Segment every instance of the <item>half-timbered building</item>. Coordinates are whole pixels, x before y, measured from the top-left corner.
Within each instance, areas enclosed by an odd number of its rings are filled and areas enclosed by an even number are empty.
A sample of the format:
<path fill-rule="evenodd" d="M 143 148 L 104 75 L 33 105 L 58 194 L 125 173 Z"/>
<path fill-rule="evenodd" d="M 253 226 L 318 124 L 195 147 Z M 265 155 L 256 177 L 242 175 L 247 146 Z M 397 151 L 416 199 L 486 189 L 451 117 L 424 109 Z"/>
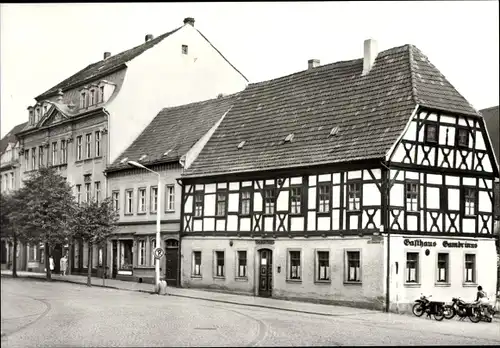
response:
<path fill-rule="evenodd" d="M 364 58 L 319 66 L 318 60 L 311 60 L 307 70 L 273 80 L 251 84 L 240 95 L 198 157 L 182 176 L 183 187 L 181 261 L 183 286 L 213 288 L 263 296 L 308 300 L 404 311 L 422 292 L 447 301 L 454 295 L 472 299 L 479 284 L 488 292 L 493 292 L 496 282 L 495 262 L 496 254 L 493 232 L 493 181 L 498 175 L 498 169 L 483 118 L 414 45 L 407 45 L 378 52 L 375 40 L 364 42 Z"/>

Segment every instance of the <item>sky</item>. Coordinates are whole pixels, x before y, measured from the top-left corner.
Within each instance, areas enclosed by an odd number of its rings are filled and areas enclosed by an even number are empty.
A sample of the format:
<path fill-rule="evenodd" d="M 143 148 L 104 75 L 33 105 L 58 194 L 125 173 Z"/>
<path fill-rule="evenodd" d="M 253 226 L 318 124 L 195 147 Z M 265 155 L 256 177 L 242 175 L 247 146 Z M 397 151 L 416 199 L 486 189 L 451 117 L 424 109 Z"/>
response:
<path fill-rule="evenodd" d="M 28 120 L 27 107 L 35 103 L 35 97 L 90 64 L 101 60 L 105 50 L 115 54 L 143 43 L 147 33 L 157 36 L 183 25 L 183 18 L 194 17 L 195 25 L 230 62 L 253 83 L 305 70 L 309 59 L 319 59 L 322 64 L 361 58 L 363 54 L 363 41 L 370 38 L 377 40 L 379 51 L 406 44 L 412 44 L 418 47 L 464 97 L 478 110 L 499 105 L 499 1 L 484 1 L 324 2 L 194 3 L 10 4 L 0 4 L 0 128 L 2 137 L 16 125 Z"/>

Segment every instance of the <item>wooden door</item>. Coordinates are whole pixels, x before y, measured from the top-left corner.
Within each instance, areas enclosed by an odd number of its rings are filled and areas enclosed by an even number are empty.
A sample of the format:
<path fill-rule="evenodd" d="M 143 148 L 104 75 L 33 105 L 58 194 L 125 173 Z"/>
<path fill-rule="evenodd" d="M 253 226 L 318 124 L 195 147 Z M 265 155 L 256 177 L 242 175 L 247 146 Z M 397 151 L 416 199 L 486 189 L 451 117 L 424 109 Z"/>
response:
<path fill-rule="evenodd" d="M 115 239 L 112 243 L 112 253 L 113 258 L 112 263 L 112 277 L 113 279 L 116 278 L 117 274 L 118 260 L 117 249 L 117 242 Z"/>
<path fill-rule="evenodd" d="M 260 250 L 259 261 L 259 287 L 258 292 L 259 296 L 266 297 L 272 297 L 272 283 L 273 285 L 272 278 L 272 251 L 268 249 Z"/>
<path fill-rule="evenodd" d="M 165 279 L 168 286 L 178 286 L 178 251 L 179 245 L 177 240 L 170 239 L 166 241 L 165 255 L 166 263 L 166 268 Z"/>

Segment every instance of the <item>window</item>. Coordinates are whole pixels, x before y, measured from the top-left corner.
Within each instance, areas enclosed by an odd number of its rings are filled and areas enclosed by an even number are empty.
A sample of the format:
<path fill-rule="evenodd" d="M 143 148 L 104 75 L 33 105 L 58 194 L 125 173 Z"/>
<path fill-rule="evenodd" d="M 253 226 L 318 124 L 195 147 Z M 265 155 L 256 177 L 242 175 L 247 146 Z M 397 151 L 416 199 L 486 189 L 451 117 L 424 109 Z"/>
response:
<path fill-rule="evenodd" d="M 169 211 L 174 211 L 175 209 L 175 186 L 173 185 L 167 185 L 166 192 L 167 198 L 166 203 L 166 210 Z"/>
<path fill-rule="evenodd" d="M 145 240 L 141 240 L 139 241 L 138 242 L 138 265 L 140 266 L 144 266 L 145 264 L 145 248 L 146 244 Z"/>
<path fill-rule="evenodd" d="M 29 110 L 29 121 L 30 125 L 33 125 L 35 123 L 34 119 L 34 115 L 33 110 Z"/>
<path fill-rule="evenodd" d="M 45 261 L 45 253 L 44 249 L 40 249 L 40 262 L 44 263 Z"/>
<path fill-rule="evenodd" d="M 360 210 L 360 204 L 361 190 L 360 192 L 361 184 L 359 183 L 348 184 L 348 210 L 352 211 L 356 211 Z"/>
<path fill-rule="evenodd" d="M 101 135 L 100 131 L 96 131 L 95 134 L 95 157 L 100 157 L 101 155 L 101 139 L 100 135 Z"/>
<path fill-rule="evenodd" d="M 201 251 L 194 251 L 193 254 L 193 258 L 192 275 L 195 276 L 201 276 Z"/>
<path fill-rule="evenodd" d="M 330 185 L 328 184 L 319 184 L 318 188 L 319 194 L 318 193 L 319 203 L 319 213 L 329 213 L 330 209 Z"/>
<path fill-rule="evenodd" d="M 265 210 L 265 214 L 271 215 L 269 214 L 274 214 L 275 202 L 274 192 L 274 188 L 266 188 L 264 192 Z"/>
<path fill-rule="evenodd" d="M 94 105 L 96 102 L 96 93 L 95 89 L 91 89 L 90 92 L 90 100 L 89 105 Z"/>
<path fill-rule="evenodd" d="M 476 283 L 476 255 L 474 254 L 465 254 L 465 283 Z"/>
<path fill-rule="evenodd" d="M 301 212 L 302 192 L 302 188 L 300 187 L 292 187 L 291 190 L 290 194 L 291 206 L 291 214 L 300 214 Z"/>
<path fill-rule="evenodd" d="M 418 273 L 419 253 L 413 252 L 409 252 L 407 253 L 406 262 L 406 279 L 405 279 L 407 283 L 418 283 L 419 278 L 418 280 L 419 275 Z"/>
<path fill-rule="evenodd" d="M 112 194 L 112 199 L 113 209 L 114 211 L 118 211 L 119 209 L 119 191 L 113 191 Z"/>
<path fill-rule="evenodd" d="M 76 158 L 77 160 L 81 160 L 82 158 L 82 136 L 78 136 L 76 140 Z"/>
<path fill-rule="evenodd" d="M 349 282 L 361 282 L 360 265 L 360 251 L 348 251 L 346 252 L 347 266 L 347 273 L 346 280 Z"/>
<path fill-rule="evenodd" d="M 86 106 L 86 92 L 82 92 L 80 96 L 80 108 L 85 108 Z"/>
<path fill-rule="evenodd" d="M 437 282 L 449 283 L 448 282 L 448 268 L 449 254 L 447 253 L 438 253 L 437 266 L 437 273 L 438 271 L 437 278 Z"/>
<path fill-rule="evenodd" d="M 239 251 L 237 252 L 238 258 L 238 262 L 237 277 L 246 277 L 247 275 L 247 252 L 245 251 Z"/>
<path fill-rule="evenodd" d="M 182 54 L 183 54 L 187 55 L 188 53 L 188 45 L 182 45 Z"/>
<path fill-rule="evenodd" d="M 28 245 L 29 255 L 29 261 L 37 261 L 37 249 L 36 245 L 30 246 L 32 245 Z"/>
<path fill-rule="evenodd" d="M 91 133 L 85 135 L 86 141 L 85 145 L 86 149 L 86 158 L 91 158 Z"/>
<path fill-rule="evenodd" d="M 80 204 L 81 200 L 81 185 L 76 185 L 76 195 L 77 203 Z"/>
<path fill-rule="evenodd" d="M 157 240 L 153 239 L 151 241 L 151 266 L 155 265 L 155 262 L 154 251 L 156 248 L 156 241 Z"/>
<path fill-rule="evenodd" d="M 466 187 L 465 189 L 464 187 L 464 209 L 465 215 L 475 215 L 476 213 L 476 189 L 474 188 L 470 188 Z"/>
<path fill-rule="evenodd" d="M 94 184 L 95 196 L 96 202 L 99 202 L 100 200 L 101 191 L 100 182 L 95 182 Z"/>
<path fill-rule="evenodd" d="M 125 214 L 131 214 L 133 213 L 132 209 L 133 191 L 134 190 L 127 190 L 126 193 L 126 199 L 125 206 L 126 204 L 125 210 Z"/>
<path fill-rule="evenodd" d="M 436 143 L 437 141 L 437 125 L 435 124 L 426 124 L 425 129 L 425 142 Z"/>
<path fill-rule="evenodd" d="M 146 211 L 146 189 L 144 188 L 140 188 L 138 191 L 138 213 L 145 213 Z"/>
<path fill-rule="evenodd" d="M 216 271 L 215 273 L 217 277 L 223 277 L 225 276 L 224 267 L 224 251 L 216 251 Z"/>
<path fill-rule="evenodd" d="M 464 147 L 468 147 L 469 143 L 469 132 L 468 130 L 463 128 L 459 128 L 458 131 L 457 138 L 458 146 Z"/>
<path fill-rule="evenodd" d="M 151 187 L 151 191 L 150 196 L 151 200 L 150 207 L 150 211 L 151 213 L 155 213 L 157 212 L 158 202 L 158 187 Z"/>
<path fill-rule="evenodd" d="M 416 212 L 418 212 L 418 184 L 416 183 L 407 183 L 406 186 L 406 203 L 407 211 Z"/>
<path fill-rule="evenodd" d="M 33 171 L 36 167 L 36 148 L 32 148 L 31 150 L 32 156 L 32 164 L 31 168 Z"/>
<path fill-rule="evenodd" d="M 195 216 L 197 217 L 201 217 L 203 214 L 203 192 L 195 192 L 195 198 L 194 202 L 195 206 Z"/>
<path fill-rule="evenodd" d="M 104 86 L 100 86 L 99 89 L 99 102 L 103 102 L 104 100 Z"/>
<path fill-rule="evenodd" d="M 241 201 L 240 214 L 243 215 L 250 215 L 251 194 L 250 192 L 251 191 L 241 191 Z"/>
<path fill-rule="evenodd" d="M 289 251 L 290 266 L 289 271 L 289 279 L 296 280 L 300 280 L 301 278 L 301 270 L 300 268 L 301 266 L 300 251 Z"/>
<path fill-rule="evenodd" d="M 63 164 L 67 163 L 67 144 L 66 140 L 61 140 L 61 156 L 60 163 Z"/>
<path fill-rule="evenodd" d="M 52 164 L 53 166 L 57 165 L 57 152 L 58 154 L 57 146 L 57 142 L 53 142 L 52 145 Z"/>
<path fill-rule="evenodd" d="M 39 150 L 38 164 L 39 168 L 43 166 L 44 164 L 44 151 L 43 146 L 39 146 L 38 150 Z"/>
<path fill-rule="evenodd" d="M 317 280 L 328 280 L 330 279 L 329 260 L 329 252 L 327 251 L 318 251 L 317 254 L 318 263 L 317 274 Z"/>
<path fill-rule="evenodd" d="M 90 202 L 91 200 L 91 183 L 85 183 L 85 194 L 86 202 Z"/>
<path fill-rule="evenodd" d="M 25 167 L 25 171 L 28 171 L 29 169 L 29 150 L 25 150 L 24 154 L 24 158 L 25 164 L 24 162 Z"/>
<path fill-rule="evenodd" d="M 217 195 L 216 216 L 225 216 L 226 210 L 226 193 L 224 192 L 218 192 Z"/>
<path fill-rule="evenodd" d="M 15 174 L 13 171 L 11 174 L 11 189 L 14 190 L 15 188 Z"/>

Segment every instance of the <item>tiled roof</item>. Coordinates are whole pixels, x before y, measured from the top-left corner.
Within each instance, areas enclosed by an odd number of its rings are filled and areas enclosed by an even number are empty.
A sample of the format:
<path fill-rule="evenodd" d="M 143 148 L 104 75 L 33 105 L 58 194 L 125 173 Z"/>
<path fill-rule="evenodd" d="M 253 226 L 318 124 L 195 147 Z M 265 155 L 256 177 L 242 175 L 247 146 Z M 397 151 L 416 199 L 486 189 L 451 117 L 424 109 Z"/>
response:
<path fill-rule="evenodd" d="M 238 98 L 234 106 L 224 119 L 191 167 L 184 172 L 185 177 L 203 176 L 255 171 L 382 158 L 404 129 L 417 103 L 423 106 L 473 115 L 478 114 L 415 46 L 407 45 L 380 52 L 370 72 L 362 77 L 363 59 L 333 63 L 272 80 L 249 85 Z M 284 143 L 285 136 L 294 133 L 292 142 Z M 338 127 L 337 135 L 329 136 L 333 127 Z M 238 143 L 245 141 L 244 147 L 238 150 Z"/>
<path fill-rule="evenodd" d="M 145 165 L 157 163 L 163 163 L 177 161 L 209 130 L 213 127 L 226 112 L 230 109 L 238 95 L 236 94 L 227 96 L 180 106 L 165 108 L 161 111 L 128 148 L 108 167 L 107 171 L 114 171 L 129 168 L 131 167 L 126 163 L 120 163 L 122 159 L 133 160 Z M 139 159 L 146 154 L 146 157 L 142 160 Z"/>
<path fill-rule="evenodd" d="M 16 135 L 19 132 L 27 125 L 27 122 L 24 122 L 24 123 L 16 125 L 15 127 L 0 140 L 0 154 L 3 154 L 4 152 L 7 148 L 9 143 L 13 143 L 17 142 Z"/>
<path fill-rule="evenodd" d="M 51 88 L 34 99 L 41 100 L 57 92 L 58 88 L 64 90 L 73 86 L 93 80 L 98 76 L 103 76 L 119 67 L 123 64 L 133 59 L 146 51 L 181 28 L 180 27 L 172 31 L 164 34 L 133 48 L 92 64 Z"/>
<path fill-rule="evenodd" d="M 497 161 L 500 163 L 500 125 L 499 106 L 494 106 L 496 107 L 492 107 L 485 109 L 479 111 L 483 116 L 487 127 L 488 133 L 492 142 Z"/>

